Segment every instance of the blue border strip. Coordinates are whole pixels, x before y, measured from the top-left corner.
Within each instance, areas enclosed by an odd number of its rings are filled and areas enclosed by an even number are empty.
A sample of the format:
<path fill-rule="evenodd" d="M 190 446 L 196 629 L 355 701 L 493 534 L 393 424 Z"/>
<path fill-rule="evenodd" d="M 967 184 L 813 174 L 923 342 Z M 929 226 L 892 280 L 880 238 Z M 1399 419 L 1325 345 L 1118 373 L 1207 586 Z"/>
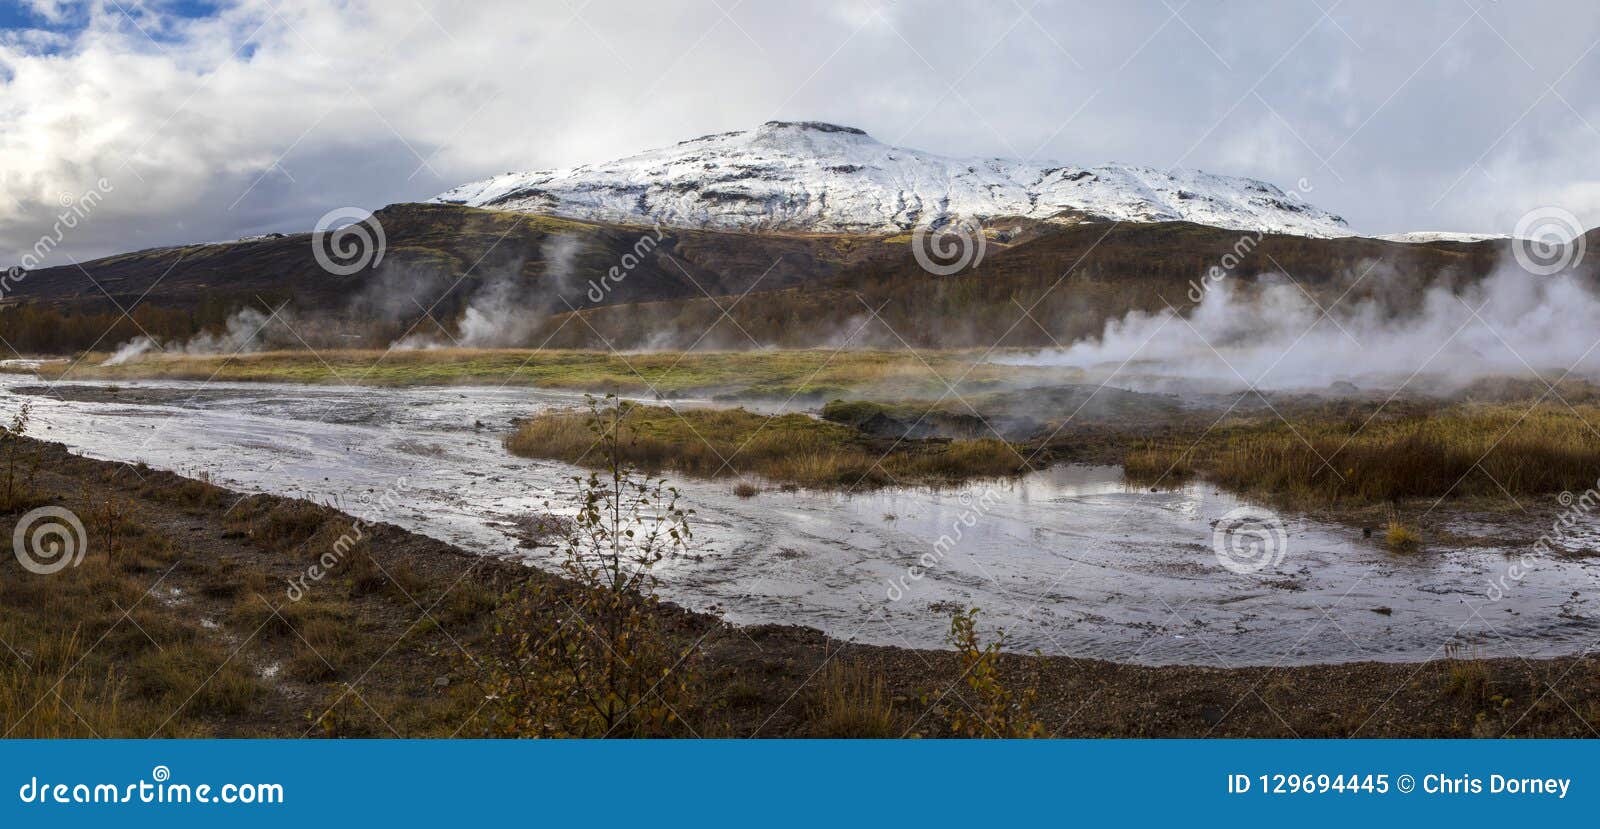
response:
<path fill-rule="evenodd" d="M 647 825 L 660 822 L 747 827 L 966 823 L 981 826 L 1025 819 L 1051 826 L 1096 821 L 1123 823 L 1289 818 L 1301 826 L 1339 825 L 1361 818 L 1520 820 L 1595 815 L 1599 744 L 1580 741 L 1059 741 L 1055 742 L 847 741 L 518 742 L 462 741 L 129 741 L 0 741 L 0 825 L 220 825 L 283 825 L 283 821 L 390 821 L 407 826 L 481 817 L 517 820 L 519 825 Z M 226 784 L 281 785 L 282 804 L 142 803 L 140 783 L 150 798 L 194 796 L 203 785 L 214 800 Z M 1491 792 L 1494 777 L 1566 781 L 1565 794 Z M 52 795 L 88 795 L 97 783 L 133 797 L 130 803 L 57 803 Z M 1230 794 L 1230 775 L 1248 777 L 1251 790 Z M 1458 781 L 1459 793 L 1428 792 L 1442 779 Z"/>

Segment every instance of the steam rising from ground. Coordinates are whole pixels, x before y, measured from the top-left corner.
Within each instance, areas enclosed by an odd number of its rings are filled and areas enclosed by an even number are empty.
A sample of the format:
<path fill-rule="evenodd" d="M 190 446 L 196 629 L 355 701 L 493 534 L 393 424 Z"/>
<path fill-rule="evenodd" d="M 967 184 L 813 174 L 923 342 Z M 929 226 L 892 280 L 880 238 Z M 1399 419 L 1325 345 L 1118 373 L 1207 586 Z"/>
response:
<path fill-rule="evenodd" d="M 142 335 L 121 344 L 102 365 L 115 367 L 154 352 L 197 356 L 238 354 L 281 348 L 338 348 L 393 330 L 426 311 L 425 319 L 411 324 L 412 333 L 393 343 L 392 348 L 407 349 L 513 347 L 527 345 L 550 314 L 568 310 L 582 293 L 576 265 L 583 244 L 578 237 L 557 234 L 545 240 L 541 253 L 543 271 L 539 279 L 526 278 L 521 259 L 484 268 L 485 277 L 466 299 L 453 336 L 436 322 L 442 299 L 461 278 L 435 266 L 390 260 L 369 284 L 353 296 L 340 314 L 311 312 L 300 314 L 281 308 L 276 318 L 254 308 L 242 308 L 227 319 L 219 331 L 204 331 L 182 343 L 160 342 Z M 432 331 L 421 328 L 434 319 Z"/>
<path fill-rule="evenodd" d="M 159 345 L 151 338 L 142 335 L 120 345 L 110 358 L 101 363 L 102 366 L 117 366 L 139 357 L 151 350 L 156 349 Z"/>
<path fill-rule="evenodd" d="M 1575 376 L 1600 370 L 1600 300 L 1574 276 L 1542 277 L 1505 264 L 1481 282 L 1454 290 L 1441 282 L 1426 289 L 1415 311 L 1397 314 L 1391 304 L 1372 297 L 1392 296 L 1392 286 L 1356 283 L 1350 298 L 1329 307 L 1326 316 L 1306 292 L 1282 275 L 1263 275 L 1258 286 L 1238 286 L 1232 278 L 1215 283 L 1189 314 L 1133 312 L 1107 323 L 1101 336 L 1019 358 L 998 358 L 999 363 L 1080 367 L 1102 378 L 1115 373 L 1112 385 L 1169 388 L 1217 388 L 1312 389 L 1341 381 L 1392 389 L 1414 375 L 1456 386 L 1487 376 L 1525 376 L 1534 372 L 1553 383 L 1571 368 Z"/>
<path fill-rule="evenodd" d="M 524 344 L 549 311 L 567 293 L 579 244 L 574 237 L 559 235 L 545 240 L 542 250 L 545 267 L 544 277 L 537 287 L 531 287 L 521 276 L 520 268 L 497 272 L 471 299 L 459 323 L 459 344 L 471 348 L 509 347 Z"/>
<path fill-rule="evenodd" d="M 1404 274 L 1380 263 L 1362 264 L 1338 286 L 1317 285 L 1318 297 L 1282 274 L 1212 281 L 1191 310 L 1134 311 L 1106 323 L 1101 334 L 1060 348 L 993 358 L 1000 363 L 1073 368 L 1073 382 L 1096 382 L 1143 391 L 1321 390 L 1338 383 L 1352 383 L 1369 392 L 1393 390 L 1407 384 L 1446 392 L 1485 377 L 1538 377 L 1552 383 L 1569 374 L 1590 379 L 1600 376 L 1600 306 L 1592 274 L 1533 275 L 1507 261 L 1483 280 L 1463 284 L 1448 274 Z M 393 344 L 397 348 L 526 346 L 552 314 L 568 310 L 583 290 L 580 239 L 560 234 L 544 241 L 540 278 L 527 278 L 521 260 L 497 265 L 462 304 L 454 338 L 446 331 L 416 332 Z M 252 307 L 237 311 L 219 331 L 206 331 L 180 344 L 155 342 L 142 336 L 122 344 L 103 365 L 118 366 L 153 350 L 190 355 L 231 354 L 287 347 L 337 345 L 354 336 L 350 327 L 365 319 L 376 331 L 407 316 L 409 307 L 423 308 L 407 291 L 435 292 L 449 287 L 448 275 L 420 267 L 389 266 L 373 287 L 358 297 L 340 319 L 277 320 Z M 655 332 L 644 348 L 683 348 L 702 344 L 669 320 L 638 328 Z M 841 320 L 832 348 L 869 346 L 871 317 Z M 743 347 L 749 339 L 730 322 L 729 347 Z"/>
<path fill-rule="evenodd" d="M 267 347 L 263 335 L 272 317 L 254 308 L 243 308 L 231 315 L 220 332 L 203 332 L 182 343 L 164 345 L 147 336 L 138 336 L 119 346 L 110 358 L 103 362 L 102 366 L 116 366 L 137 358 L 150 351 L 159 350 L 164 353 L 196 356 L 245 353 L 263 350 Z"/>
<path fill-rule="evenodd" d="M 562 301 L 574 292 L 575 261 L 581 246 L 580 239 L 567 235 L 557 235 L 546 239 L 541 250 L 544 267 L 543 278 L 535 282 L 524 278 L 520 260 L 507 267 L 495 268 L 468 300 L 457 327 L 458 333 L 451 342 L 442 333 L 423 332 L 406 337 L 395 343 L 393 347 L 403 349 L 423 349 L 456 346 L 471 348 L 493 348 L 523 346 L 551 312 L 569 307 Z"/>

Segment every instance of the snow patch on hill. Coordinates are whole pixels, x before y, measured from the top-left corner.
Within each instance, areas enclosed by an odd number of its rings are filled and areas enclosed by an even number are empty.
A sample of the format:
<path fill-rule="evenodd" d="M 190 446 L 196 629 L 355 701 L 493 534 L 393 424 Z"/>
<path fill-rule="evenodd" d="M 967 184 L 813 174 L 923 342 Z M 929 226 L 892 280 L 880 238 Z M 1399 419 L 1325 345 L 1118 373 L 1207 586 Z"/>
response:
<path fill-rule="evenodd" d="M 1388 241 L 1408 243 L 1449 242 L 1460 242 L 1469 243 L 1493 240 L 1499 240 L 1510 239 L 1508 235 L 1439 231 L 1421 231 L 1404 233 L 1380 235 L 1372 238 Z"/>

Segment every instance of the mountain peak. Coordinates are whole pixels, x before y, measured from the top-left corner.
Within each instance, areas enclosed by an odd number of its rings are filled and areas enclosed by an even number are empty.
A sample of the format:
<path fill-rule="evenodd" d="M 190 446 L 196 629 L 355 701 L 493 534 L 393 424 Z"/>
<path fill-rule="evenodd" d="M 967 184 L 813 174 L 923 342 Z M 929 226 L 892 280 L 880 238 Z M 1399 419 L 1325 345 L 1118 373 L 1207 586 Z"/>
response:
<path fill-rule="evenodd" d="M 760 130 L 764 132 L 795 131 L 808 131 L 824 133 L 835 133 L 848 134 L 870 138 L 866 132 L 858 128 L 816 121 L 809 121 L 789 122 L 773 120 L 762 124 Z"/>
<path fill-rule="evenodd" d="M 1091 220 L 1148 222 L 1180 220 L 1233 229 L 1323 237 L 1352 235 L 1342 220 L 1263 182 L 1202 172 L 1113 165 L 1084 168 L 999 159 L 958 159 L 882 144 L 859 128 L 816 121 L 769 121 L 754 129 L 712 134 L 618 160 L 566 170 L 512 173 L 458 187 L 436 197 L 434 202 L 625 223 L 659 223 L 680 227 L 837 233 L 898 233 L 943 217 L 960 216 L 980 221 L 1005 215 L 1064 222 Z"/>

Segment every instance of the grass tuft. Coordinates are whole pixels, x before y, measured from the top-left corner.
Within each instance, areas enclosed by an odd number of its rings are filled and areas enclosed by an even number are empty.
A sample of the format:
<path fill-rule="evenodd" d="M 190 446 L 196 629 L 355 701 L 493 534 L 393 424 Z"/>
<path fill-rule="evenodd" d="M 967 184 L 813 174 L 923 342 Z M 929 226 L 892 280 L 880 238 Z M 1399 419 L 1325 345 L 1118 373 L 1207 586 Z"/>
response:
<path fill-rule="evenodd" d="M 816 681 L 809 709 L 811 735 L 820 738 L 892 739 L 904 736 L 905 728 L 895 710 L 882 678 L 855 665 L 834 661 L 828 664 Z"/>
<path fill-rule="evenodd" d="M 1385 546 L 1392 552 L 1403 554 L 1413 553 L 1420 549 L 1422 541 L 1420 531 L 1397 520 L 1391 520 L 1388 525 L 1384 537 Z"/>

